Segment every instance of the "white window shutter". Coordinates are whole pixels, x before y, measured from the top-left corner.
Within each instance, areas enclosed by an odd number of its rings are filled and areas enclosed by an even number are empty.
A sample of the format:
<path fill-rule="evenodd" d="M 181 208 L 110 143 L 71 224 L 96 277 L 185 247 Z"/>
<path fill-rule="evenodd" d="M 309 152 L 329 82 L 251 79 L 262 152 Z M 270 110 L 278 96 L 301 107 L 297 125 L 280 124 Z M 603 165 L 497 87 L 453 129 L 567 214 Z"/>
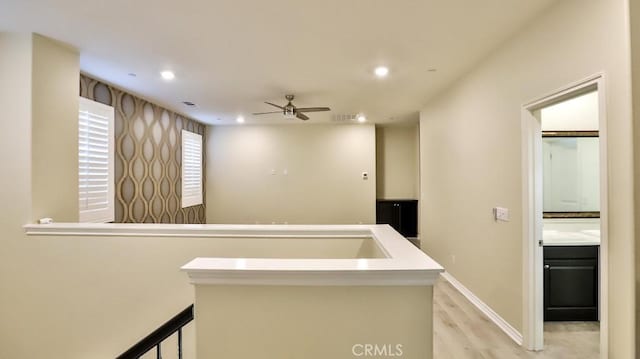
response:
<path fill-rule="evenodd" d="M 80 97 L 79 122 L 79 222 L 111 222 L 115 220 L 114 193 L 114 123 L 115 117 L 114 108 L 103 104 Z"/>
<path fill-rule="evenodd" d="M 181 134 L 182 136 L 182 197 L 181 202 L 182 208 L 203 204 L 202 189 L 202 136 L 193 132 L 182 130 Z"/>

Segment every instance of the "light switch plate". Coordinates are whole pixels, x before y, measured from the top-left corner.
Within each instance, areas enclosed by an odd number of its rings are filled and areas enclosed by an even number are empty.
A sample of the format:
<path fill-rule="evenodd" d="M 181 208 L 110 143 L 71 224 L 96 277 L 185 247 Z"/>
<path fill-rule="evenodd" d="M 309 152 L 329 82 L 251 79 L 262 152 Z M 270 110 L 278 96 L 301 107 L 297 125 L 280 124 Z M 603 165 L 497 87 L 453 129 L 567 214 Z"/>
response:
<path fill-rule="evenodd" d="M 367 180 L 368 178 L 368 172 L 362 172 L 362 178 L 363 180 Z"/>
<path fill-rule="evenodd" d="M 500 207 L 496 207 L 493 209 L 494 213 L 494 219 L 497 221 L 509 221 L 509 210 L 508 208 Z"/>

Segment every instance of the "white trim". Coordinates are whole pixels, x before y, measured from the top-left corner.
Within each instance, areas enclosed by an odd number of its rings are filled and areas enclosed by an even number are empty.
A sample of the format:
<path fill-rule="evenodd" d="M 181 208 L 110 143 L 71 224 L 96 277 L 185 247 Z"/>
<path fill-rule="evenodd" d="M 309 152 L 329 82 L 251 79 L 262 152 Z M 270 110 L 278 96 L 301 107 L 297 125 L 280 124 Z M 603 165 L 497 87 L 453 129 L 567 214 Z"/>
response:
<path fill-rule="evenodd" d="M 444 272 L 440 274 L 446 280 L 455 288 L 477 308 L 484 314 L 499 328 L 515 342 L 519 345 L 523 345 L 523 338 L 522 334 L 497 313 L 489 306 L 480 299 L 470 290 L 458 281 L 448 272 Z"/>
<path fill-rule="evenodd" d="M 599 84 L 600 81 L 604 79 L 604 73 L 602 72 L 587 77 L 551 92 L 537 99 L 525 103 L 522 107 L 530 111 L 542 108 L 562 98 L 582 90 L 588 87 Z"/>
<path fill-rule="evenodd" d="M 338 238 L 347 237 L 371 237 L 371 231 L 369 226 L 304 226 L 282 225 L 225 225 L 203 224 L 151 224 L 107 223 L 103 224 L 91 223 L 51 223 L 49 224 L 28 224 L 23 226 L 26 235 L 54 236 L 78 236 L 89 237 L 93 236 L 104 237 L 122 236 L 133 237 L 204 237 L 208 238 L 217 237 L 229 238 L 234 237 L 251 237 L 256 238 L 277 236 L 281 238 L 292 237 L 306 237 L 311 238 L 316 237 L 329 238 L 334 237 Z"/>
<path fill-rule="evenodd" d="M 436 271 L 431 272 L 423 271 L 387 271 L 369 272 L 365 270 L 312 270 L 312 268 L 301 268 L 278 271 L 265 269 L 272 266 L 275 260 L 292 267 L 296 262 L 308 267 L 308 260 L 268 259 L 263 260 L 264 268 L 253 270 L 236 268 L 232 269 L 211 269 L 201 270 L 205 266 L 213 267 L 230 266 L 233 259 L 211 258 L 198 258 L 182 267 L 182 270 L 188 273 L 191 283 L 198 285 L 251 285 L 276 286 L 280 285 L 293 286 L 433 286 L 440 273 Z M 224 263 L 226 259 L 228 263 Z"/>
<path fill-rule="evenodd" d="M 600 266 L 600 348 L 601 358 L 608 358 L 608 209 L 608 181 L 606 100 L 605 73 L 598 73 L 552 92 L 547 95 L 523 105 L 521 114 L 522 136 L 522 188 L 523 222 L 523 334 L 525 347 L 530 350 L 543 350 L 543 325 L 542 250 L 537 243 L 541 240 L 542 216 L 541 179 L 536 176 L 535 167 L 540 165 L 540 159 L 536 156 L 541 134 L 539 121 L 533 116 L 532 112 L 551 103 L 580 92 L 590 87 L 596 87 L 598 91 L 600 146 L 600 213 L 601 217 Z"/>
<path fill-rule="evenodd" d="M 388 225 L 226 225 L 206 224 L 196 225 L 174 224 L 101 224 L 79 223 L 54 223 L 50 224 L 30 224 L 24 226 L 26 233 L 32 236 L 160 237 L 173 237 L 177 239 L 188 237 L 209 238 L 293 238 L 301 240 L 308 238 L 320 238 L 324 240 L 339 240 L 345 238 L 372 238 L 386 258 L 322 259 L 242 258 L 196 258 L 180 268 L 189 275 L 192 283 L 226 285 L 230 284 L 245 285 L 339 285 L 432 286 L 443 268 Z"/>
<path fill-rule="evenodd" d="M 608 132 L 607 109 L 605 82 L 604 73 L 597 82 L 599 98 L 598 100 L 599 108 L 599 127 L 600 149 L 600 224 L 601 228 L 599 261 L 600 299 L 599 315 L 600 323 L 600 357 L 603 359 L 608 359 L 608 348 L 609 344 L 608 335 L 608 295 L 609 291 L 608 286 L 609 273 L 608 268 L 608 243 L 609 203 L 608 198 L 609 188 L 608 173 L 609 175 L 608 160 Z"/>
<path fill-rule="evenodd" d="M 522 223 L 523 237 L 522 251 L 523 265 L 523 330 L 524 346 L 529 350 L 542 350 L 544 345 L 543 338 L 543 331 L 537 328 L 543 328 L 543 297 L 535 295 L 537 288 L 543 289 L 542 247 L 537 244 L 542 240 L 542 193 L 541 186 L 536 186 L 536 183 L 542 184 L 542 160 L 534 154 L 542 152 L 541 125 L 528 108 L 522 108 L 522 197 L 522 213 L 523 219 Z"/>

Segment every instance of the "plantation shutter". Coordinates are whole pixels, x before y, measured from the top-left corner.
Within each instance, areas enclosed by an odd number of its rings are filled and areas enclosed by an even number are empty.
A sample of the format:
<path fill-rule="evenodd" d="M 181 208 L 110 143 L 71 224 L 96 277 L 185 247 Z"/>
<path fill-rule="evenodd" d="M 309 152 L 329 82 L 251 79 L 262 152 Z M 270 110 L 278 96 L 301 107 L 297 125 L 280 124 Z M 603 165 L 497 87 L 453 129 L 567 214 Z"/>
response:
<path fill-rule="evenodd" d="M 80 97 L 79 125 L 79 222 L 114 222 L 114 137 L 114 108 L 103 104 Z"/>
<path fill-rule="evenodd" d="M 182 130 L 182 201 L 182 208 L 202 204 L 203 200 L 202 195 L 202 136 L 198 134 L 184 130 Z"/>

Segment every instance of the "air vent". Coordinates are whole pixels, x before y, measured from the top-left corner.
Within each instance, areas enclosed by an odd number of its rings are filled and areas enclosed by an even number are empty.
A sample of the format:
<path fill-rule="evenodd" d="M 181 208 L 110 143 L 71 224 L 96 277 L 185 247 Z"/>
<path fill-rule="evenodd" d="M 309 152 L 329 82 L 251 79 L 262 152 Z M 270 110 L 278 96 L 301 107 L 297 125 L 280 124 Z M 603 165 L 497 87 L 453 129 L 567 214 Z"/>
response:
<path fill-rule="evenodd" d="M 337 114 L 332 116 L 332 122 L 346 122 L 355 121 L 357 117 L 357 114 Z"/>
<path fill-rule="evenodd" d="M 183 101 L 182 103 L 187 106 L 195 106 L 195 103 L 188 101 Z"/>

